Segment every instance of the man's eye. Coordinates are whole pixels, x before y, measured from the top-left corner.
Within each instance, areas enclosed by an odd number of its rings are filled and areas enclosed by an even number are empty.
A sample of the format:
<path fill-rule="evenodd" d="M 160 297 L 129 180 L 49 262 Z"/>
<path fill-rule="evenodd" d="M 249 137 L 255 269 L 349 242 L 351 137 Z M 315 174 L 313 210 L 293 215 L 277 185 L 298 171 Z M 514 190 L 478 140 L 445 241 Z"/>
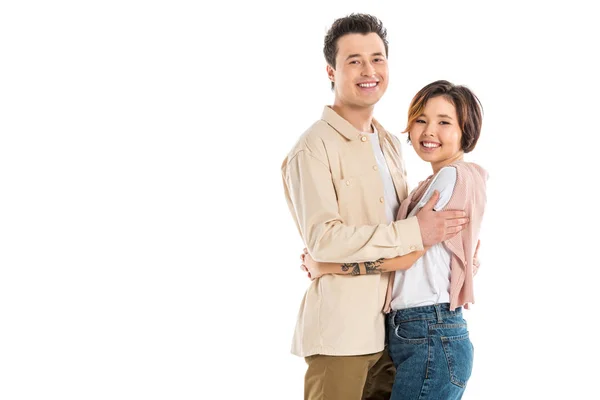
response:
<path fill-rule="evenodd" d="M 357 64 L 360 62 L 356 60 L 353 61 L 351 61 L 350 64 Z"/>

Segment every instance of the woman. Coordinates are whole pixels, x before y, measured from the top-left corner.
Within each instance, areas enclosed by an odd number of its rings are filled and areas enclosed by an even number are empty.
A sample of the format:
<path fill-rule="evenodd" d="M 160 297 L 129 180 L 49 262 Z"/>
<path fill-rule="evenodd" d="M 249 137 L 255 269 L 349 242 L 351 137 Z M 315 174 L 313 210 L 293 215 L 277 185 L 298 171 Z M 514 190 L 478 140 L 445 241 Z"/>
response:
<path fill-rule="evenodd" d="M 348 274 L 353 275 L 392 272 L 384 310 L 388 315 L 388 348 L 397 371 L 391 400 L 412 399 L 461 399 L 472 370 L 473 348 L 461 310 L 473 301 L 473 278 L 476 268 L 473 261 L 486 199 L 487 172 L 476 164 L 463 161 L 463 155 L 473 150 L 479 138 L 482 120 L 481 104 L 475 95 L 466 87 L 454 85 L 446 81 L 436 81 L 426 86 L 416 94 L 410 105 L 407 128 L 409 139 L 420 158 L 432 164 L 433 174 L 420 184 L 399 207 L 398 220 L 415 215 L 427 202 L 436 190 L 440 195 L 434 209 L 460 209 L 466 211 L 470 221 L 468 226 L 451 239 L 431 247 L 392 259 L 382 259 L 359 263 L 341 264 L 315 262 L 308 253 L 303 255 L 303 268 L 308 271 L 312 280 L 326 274 Z"/>

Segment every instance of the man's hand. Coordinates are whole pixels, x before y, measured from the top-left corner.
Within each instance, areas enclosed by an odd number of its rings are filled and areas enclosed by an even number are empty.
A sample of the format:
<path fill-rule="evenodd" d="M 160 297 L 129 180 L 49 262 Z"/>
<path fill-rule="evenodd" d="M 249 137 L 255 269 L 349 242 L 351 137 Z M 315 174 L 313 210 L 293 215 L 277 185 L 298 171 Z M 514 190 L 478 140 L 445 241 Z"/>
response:
<path fill-rule="evenodd" d="M 455 235 L 465 227 L 468 222 L 465 211 L 434 211 L 433 209 L 439 198 L 439 192 L 436 190 L 428 201 L 416 215 L 419 223 L 423 245 L 426 246 L 431 246 L 449 239 Z"/>

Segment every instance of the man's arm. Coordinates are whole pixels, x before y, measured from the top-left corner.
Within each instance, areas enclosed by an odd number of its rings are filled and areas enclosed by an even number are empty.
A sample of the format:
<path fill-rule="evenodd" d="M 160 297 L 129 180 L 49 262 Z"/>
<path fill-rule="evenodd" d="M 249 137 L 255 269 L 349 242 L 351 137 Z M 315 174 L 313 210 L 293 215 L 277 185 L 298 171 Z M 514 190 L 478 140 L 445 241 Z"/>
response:
<path fill-rule="evenodd" d="M 357 262 L 343 263 L 338 263 L 318 262 L 313 259 L 310 254 L 304 253 L 302 257 L 302 269 L 309 273 L 310 279 L 315 279 L 327 274 L 346 275 L 350 275 L 354 276 L 376 274 L 401 270 L 407 270 L 427 251 L 427 247 L 421 251 L 415 251 L 408 254 L 390 259 L 379 259 L 374 261 L 358 263 Z"/>
<path fill-rule="evenodd" d="M 410 253 L 389 259 L 381 258 L 374 261 L 337 263 L 315 261 L 309 253 L 302 256 L 303 266 L 313 279 L 328 274 L 337 274 L 357 276 L 367 274 L 375 274 L 408 269 L 426 252 L 429 247 L 425 247 L 423 250 L 411 252 Z M 451 198 L 456 184 L 457 176 L 456 169 L 452 167 L 446 167 L 439 172 L 432 181 L 421 199 L 409 215 L 415 215 L 419 210 L 419 208 L 427 206 L 434 210 L 438 210 L 443 208 L 447 205 Z M 440 197 L 433 197 L 433 193 L 437 191 Z"/>
<path fill-rule="evenodd" d="M 337 199 L 329 167 L 326 163 L 318 159 L 307 150 L 301 150 L 289 160 L 284 176 L 291 200 L 291 207 L 295 213 L 301 233 L 309 252 L 315 260 L 326 262 L 338 262 L 343 263 L 368 261 L 383 258 L 394 258 L 423 248 L 418 220 L 414 217 L 389 224 L 354 226 L 346 225 L 339 213 Z"/>

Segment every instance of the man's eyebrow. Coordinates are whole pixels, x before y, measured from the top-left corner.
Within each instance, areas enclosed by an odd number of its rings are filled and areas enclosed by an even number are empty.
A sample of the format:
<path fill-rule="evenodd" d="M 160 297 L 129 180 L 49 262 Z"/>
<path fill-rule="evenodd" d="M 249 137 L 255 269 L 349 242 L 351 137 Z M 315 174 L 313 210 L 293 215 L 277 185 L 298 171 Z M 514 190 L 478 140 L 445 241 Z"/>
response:
<path fill-rule="evenodd" d="M 351 58 L 358 57 L 362 56 L 361 55 L 357 53 L 355 54 L 351 54 L 346 57 L 346 61 L 347 60 Z M 376 53 L 371 54 L 371 56 L 384 56 L 384 54 L 380 52 L 376 52 Z"/>

